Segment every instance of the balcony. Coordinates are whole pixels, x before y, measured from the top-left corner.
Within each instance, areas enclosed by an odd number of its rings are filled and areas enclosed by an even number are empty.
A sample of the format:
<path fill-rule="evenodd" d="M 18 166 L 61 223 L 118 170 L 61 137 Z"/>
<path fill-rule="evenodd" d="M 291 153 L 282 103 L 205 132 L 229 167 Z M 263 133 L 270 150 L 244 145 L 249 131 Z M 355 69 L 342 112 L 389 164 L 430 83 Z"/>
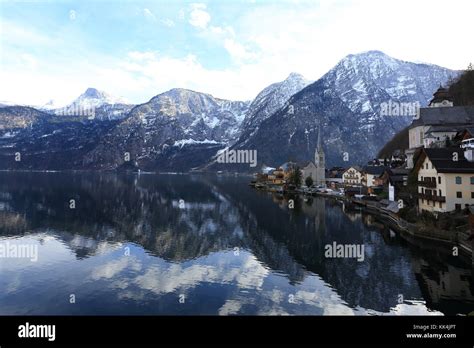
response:
<path fill-rule="evenodd" d="M 442 202 L 442 203 L 446 202 L 446 198 L 445 196 L 431 195 L 424 194 L 418 193 L 418 198 L 420 199 L 424 199 L 433 201 L 438 202 Z"/>
<path fill-rule="evenodd" d="M 423 180 L 425 181 L 418 181 L 418 186 L 430 188 L 436 188 L 436 182 L 434 181 L 427 181 Z"/>

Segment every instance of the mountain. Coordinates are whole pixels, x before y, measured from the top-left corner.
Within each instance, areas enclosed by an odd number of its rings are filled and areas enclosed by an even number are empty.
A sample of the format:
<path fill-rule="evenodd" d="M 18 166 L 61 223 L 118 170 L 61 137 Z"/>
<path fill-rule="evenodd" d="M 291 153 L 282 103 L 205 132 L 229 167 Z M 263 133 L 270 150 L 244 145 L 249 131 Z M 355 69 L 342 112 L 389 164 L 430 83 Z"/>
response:
<path fill-rule="evenodd" d="M 278 82 L 270 85 L 261 91 L 252 102 L 246 115 L 241 127 L 242 129 L 238 144 L 247 140 L 258 128 L 261 123 L 284 105 L 290 97 L 301 90 L 311 82 L 307 80 L 301 75 L 296 73 L 291 73 L 284 81 Z"/>
<path fill-rule="evenodd" d="M 184 89 L 173 89 L 154 97 L 147 103 L 134 107 L 123 121 L 102 139 L 96 148 L 84 160 L 84 166 L 88 168 L 105 169 L 116 169 L 126 164 L 124 154 L 130 154 L 131 162 L 136 162 L 137 166 L 143 169 L 172 171 L 177 170 L 188 170 L 201 164 L 221 148 L 235 142 L 239 135 L 240 126 L 248 109 L 249 102 L 233 101 L 215 98 L 211 95 Z"/>
<path fill-rule="evenodd" d="M 83 117 L 71 116 L 61 116 L 47 113 L 30 107 L 18 106 L 0 107 L 0 169 L 23 169 L 46 170 L 81 169 L 83 157 L 89 152 L 94 149 L 103 135 L 116 125 L 118 121 L 96 120 L 89 120 Z"/>
<path fill-rule="evenodd" d="M 134 105 L 127 103 L 127 101 L 122 98 L 112 96 L 106 92 L 98 90 L 94 88 L 87 88 L 86 91 L 77 98 L 70 104 L 60 108 L 56 106 L 53 100 L 52 100 L 42 107 L 43 110 L 48 112 L 66 116 L 85 116 L 91 118 L 96 118 L 100 120 L 110 120 L 123 119 L 128 113 Z"/>
<path fill-rule="evenodd" d="M 292 96 L 285 105 L 263 121 L 255 131 L 244 140 L 242 136 L 232 149 L 242 149 L 257 150 L 259 164 L 278 165 L 289 160 L 298 161 L 305 161 L 313 158 L 317 140 L 317 130 L 321 125 L 322 141 L 326 154 L 326 166 L 343 165 L 358 163 L 362 164 L 375 156 L 377 152 L 392 136 L 411 122 L 412 116 L 382 116 L 381 107 L 382 103 L 419 103 L 423 106 L 427 104 L 439 85 L 446 82 L 459 73 L 436 65 L 411 63 L 393 58 L 379 51 L 370 51 L 359 54 L 348 55 L 320 79 Z M 230 165 L 225 164 L 213 168 L 249 171 L 249 165 Z"/>
<path fill-rule="evenodd" d="M 47 113 L 41 111 L 31 107 L 21 106 L 2 106 L 0 109 L 0 137 L 3 136 L 2 132 L 17 132 L 23 129 L 30 127 L 41 119 L 47 117 Z"/>
<path fill-rule="evenodd" d="M 323 146 L 326 153 L 326 166 L 362 164 L 374 156 L 393 135 L 410 123 L 412 116 L 384 116 L 381 112 L 382 103 L 419 103 L 425 106 L 439 85 L 457 76 L 459 72 L 433 65 L 412 63 L 390 57 L 379 51 L 371 51 L 347 56 L 316 82 L 310 84 L 300 75 L 292 74 L 285 80 L 265 88 L 252 102 L 223 100 L 204 93 L 182 89 L 174 89 L 158 95 L 142 105 L 131 105 L 91 87 L 66 108 L 47 112 L 23 106 L 0 107 L 0 168 L 35 169 L 137 169 L 167 171 L 187 171 L 193 169 L 245 171 L 257 170 L 263 164 L 276 166 L 289 160 L 305 161 L 313 158 L 318 129 L 321 128 Z M 217 164 L 211 161 L 223 148 L 258 150 L 258 166 Z M 16 152 L 22 152 L 22 162 L 18 163 L 11 159 Z M 93 107 L 94 117 L 81 113 Z"/>

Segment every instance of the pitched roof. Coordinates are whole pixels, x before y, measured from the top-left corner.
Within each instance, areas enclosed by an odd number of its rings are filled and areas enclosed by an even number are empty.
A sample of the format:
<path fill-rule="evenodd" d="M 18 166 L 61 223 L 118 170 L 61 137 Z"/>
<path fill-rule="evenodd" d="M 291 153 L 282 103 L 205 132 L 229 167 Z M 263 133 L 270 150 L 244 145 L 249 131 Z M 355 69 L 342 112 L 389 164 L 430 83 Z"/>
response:
<path fill-rule="evenodd" d="M 361 167 L 357 165 L 353 165 L 355 166 L 352 166 L 348 168 L 345 170 L 344 169 L 344 173 L 348 171 L 348 170 L 352 168 L 353 169 L 357 170 L 357 171 L 361 172 L 363 171 Z"/>
<path fill-rule="evenodd" d="M 388 167 L 382 166 L 366 166 L 363 168 L 364 172 L 365 172 L 372 175 L 379 175 L 383 173 L 387 168 Z"/>
<path fill-rule="evenodd" d="M 410 128 L 423 125 L 474 125 L 474 106 L 455 106 L 451 107 L 436 107 L 420 108 L 420 117 L 414 120 L 410 126 Z"/>
<path fill-rule="evenodd" d="M 459 148 L 425 148 L 418 159 L 417 163 L 415 167 L 416 172 L 418 171 L 422 163 L 427 156 L 432 163 L 437 171 L 437 172 L 442 173 L 474 173 L 474 162 L 469 162 L 464 156 L 464 150 Z M 458 161 L 453 161 L 453 153 L 458 153 Z"/>
<path fill-rule="evenodd" d="M 445 125 L 439 126 L 430 126 L 427 131 L 426 134 L 440 132 L 458 132 L 463 130 L 469 127 L 470 126 L 474 126 L 474 124 L 472 125 L 467 125 L 469 126 L 464 125 L 454 126 L 443 126 Z"/>
<path fill-rule="evenodd" d="M 309 161 L 302 161 L 304 162 L 299 162 L 298 165 L 300 168 L 300 169 L 304 169 L 305 168 L 311 164 L 314 164 L 312 165 L 317 166 L 313 163 L 315 162 Z"/>

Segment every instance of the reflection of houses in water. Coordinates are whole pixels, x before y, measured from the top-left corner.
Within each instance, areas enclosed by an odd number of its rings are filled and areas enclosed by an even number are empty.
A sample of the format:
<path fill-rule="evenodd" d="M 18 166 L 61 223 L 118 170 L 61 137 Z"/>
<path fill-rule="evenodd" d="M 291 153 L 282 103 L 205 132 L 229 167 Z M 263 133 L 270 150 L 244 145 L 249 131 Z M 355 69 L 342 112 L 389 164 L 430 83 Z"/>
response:
<path fill-rule="evenodd" d="M 344 213 L 352 222 L 356 222 L 360 220 L 362 216 L 360 209 L 353 204 L 351 203 L 343 202 L 342 206 L 342 210 Z"/>
<path fill-rule="evenodd" d="M 430 306 L 447 314 L 455 314 L 462 313 L 467 314 L 474 311 L 474 287 L 472 271 L 470 269 L 457 267 L 446 263 L 438 270 L 433 269 L 432 260 L 428 263 L 425 259 L 417 258 L 413 260 L 413 268 L 424 296 Z"/>
<path fill-rule="evenodd" d="M 302 211 L 306 216 L 314 218 L 315 228 L 319 233 L 323 234 L 326 229 L 325 219 L 326 205 L 326 199 L 311 199 L 306 202 L 302 202 Z"/>

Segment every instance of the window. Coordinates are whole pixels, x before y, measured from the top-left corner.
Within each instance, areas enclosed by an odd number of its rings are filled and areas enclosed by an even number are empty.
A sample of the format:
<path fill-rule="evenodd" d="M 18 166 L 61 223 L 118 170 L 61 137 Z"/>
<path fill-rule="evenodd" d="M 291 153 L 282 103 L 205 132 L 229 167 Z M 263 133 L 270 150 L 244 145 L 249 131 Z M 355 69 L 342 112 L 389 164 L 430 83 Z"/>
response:
<path fill-rule="evenodd" d="M 439 202 L 439 208 L 442 208 L 442 202 Z"/>
<path fill-rule="evenodd" d="M 455 204 L 455 209 L 456 211 L 460 211 L 461 209 L 461 204 Z"/>
<path fill-rule="evenodd" d="M 459 176 L 458 175 L 455 179 L 455 183 L 459 185 L 462 184 L 462 178 Z"/>
<path fill-rule="evenodd" d="M 470 177 L 470 181 L 471 185 L 474 185 L 474 177 Z"/>
<path fill-rule="evenodd" d="M 474 199 L 474 192 L 471 192 L 471 199 Z"/>
<path fill-rule="evenodd" d="M 423 181 L 423 177 L 422 175 L 420 181 Z"/>
<path fill-rule="evenodd" d="M 438 180 L 438 184 L 441 184 L 441 178 L 439 175 Z M 471 177 L 471 179 L 472 179 L 472 178 Z"/>
<path fill-rule="evenodd" d="M 442 196 L 442 192 L 443 191 L 439 190 L 439 196 Z"/>
<path fill-rule="evenodd" d="M 456 192 L 456 197 L 458 198 L 462 198 L 462 192 Z"/>

